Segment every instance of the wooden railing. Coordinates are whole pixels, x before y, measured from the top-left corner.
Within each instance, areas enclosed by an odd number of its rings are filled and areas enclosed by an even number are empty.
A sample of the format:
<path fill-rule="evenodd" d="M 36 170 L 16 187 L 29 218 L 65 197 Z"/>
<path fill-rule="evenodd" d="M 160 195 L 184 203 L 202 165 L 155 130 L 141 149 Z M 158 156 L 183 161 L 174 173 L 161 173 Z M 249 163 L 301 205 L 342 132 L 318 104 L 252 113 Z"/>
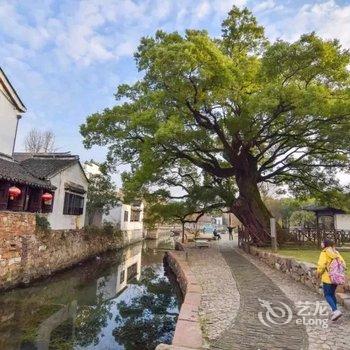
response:
<path fill-rule="evenodd" d="M 310 228 L 305 228 L 301 229 L 279 229 L 277 241 L 278 239 L 279 244 L 284 244 L 288 242 L 293 243 L 300 245 L 310 244 L 319 246 L 324 239 L 328 239 L 334 242 L 337 246 L 341 246 L 346 243 L 350 243 L 350 232 L 341 230 L 330 230 Z M 265 233 L 264 240 L 263 240 L 261 235 L 256 234 L 247 228 L 242 226 L 238 228 L 238 244 L 240 248 L 246 245 L 266 245 L 270 243 L 270 237 L 269 233 Z"/>
<path fill-rule="evenodd" d="M 289 240 L 296 243 L 301 245 L 307 243 L 315 244 L 316 245 L 320 245 L 323 240 L 326 239 L 332 240 L 337 246 L 341 246 L 346 243 L 350 243 L 350 233 L 342 230 L 330 230 L 310 228 L 305 228 L 301 229 L 296 229 L 290 230 L 289 235 Z"/>

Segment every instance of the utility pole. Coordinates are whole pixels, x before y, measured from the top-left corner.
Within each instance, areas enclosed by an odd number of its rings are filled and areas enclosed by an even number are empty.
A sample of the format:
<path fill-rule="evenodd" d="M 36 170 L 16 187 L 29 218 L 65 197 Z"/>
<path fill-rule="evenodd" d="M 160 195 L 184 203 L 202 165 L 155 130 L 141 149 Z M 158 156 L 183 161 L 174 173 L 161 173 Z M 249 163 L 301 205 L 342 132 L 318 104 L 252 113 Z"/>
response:
<path fill-rule="evenodd" d="M 17 119 L 16 124 L 15 135 L 14 139 L 12 152 L 12 156 L 14 156 L 15 148 L 16 141 L 17 137 L 18 127 L 19 121 L 22 117 L 19 113 L 16 117 Z"/>
<path fill-rule="evenodd" d="M 271 236 L 271 240 L 272 250 L 275 252 L 277 252 L 277 237 L 276 226 L 276 222 L 275 218 L 270 218 L 270 224 Z"/>

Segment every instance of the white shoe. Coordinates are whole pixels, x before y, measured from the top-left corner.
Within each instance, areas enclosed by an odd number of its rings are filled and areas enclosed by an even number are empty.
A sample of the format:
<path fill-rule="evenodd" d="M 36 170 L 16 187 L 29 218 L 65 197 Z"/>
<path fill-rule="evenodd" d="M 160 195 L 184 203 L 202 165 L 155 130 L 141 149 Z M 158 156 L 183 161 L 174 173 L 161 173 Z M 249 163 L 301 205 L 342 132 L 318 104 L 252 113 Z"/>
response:
<path fill-rule="evenodd" d="M 335 321 L 341 317 L 342 316 L 342 312 L 340 310 L 336 310 L 332 313 L 331 318 L 332 319 L 330 320 Z"/>

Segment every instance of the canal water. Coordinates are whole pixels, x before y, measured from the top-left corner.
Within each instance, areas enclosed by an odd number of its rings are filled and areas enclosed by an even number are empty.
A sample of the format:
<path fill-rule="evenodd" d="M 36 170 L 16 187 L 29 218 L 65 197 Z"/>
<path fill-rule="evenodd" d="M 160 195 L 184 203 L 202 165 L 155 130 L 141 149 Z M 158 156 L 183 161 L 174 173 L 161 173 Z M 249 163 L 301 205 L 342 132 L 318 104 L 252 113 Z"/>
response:
<path fill-rule="evenodd" d="M 171 240 L 160 242 L 152 241 L 136 244 L 121 250 L 107 253 L 42 281 L 35 283 L 28 288 L 18 289 L 0 294 L 0 350 L 35 349 L 39 350 L 98 349 L 153 350 L 160 343 L 171 343 L 181 301 L 181 295 L 173 276 L 163 262 L 164 250 L 171 247 Z"/>

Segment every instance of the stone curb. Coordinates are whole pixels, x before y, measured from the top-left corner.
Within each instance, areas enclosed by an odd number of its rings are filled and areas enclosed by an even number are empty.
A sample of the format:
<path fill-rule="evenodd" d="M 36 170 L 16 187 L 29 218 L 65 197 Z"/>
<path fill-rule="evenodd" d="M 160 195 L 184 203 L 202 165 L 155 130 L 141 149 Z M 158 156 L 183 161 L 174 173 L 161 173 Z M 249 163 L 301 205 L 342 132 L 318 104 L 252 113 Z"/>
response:
<path fill-rule="evenodd" d="M 248 249 L 243 249 L 245 252 L 258 258 L 266 264 L 271 267 L 291 276 L 295 280 L 305 285 L 314 291 L 322 294 L 319 288 L 320 281 L 316 278 L 315 273 L 317 266 L 314 264 L 301 261 L 293 258 L 262 250 L 254 246 L 249 246 Z M 336 294 L 338 302 L 346 308 L 350 310 L 350 292 L 349 282 L 343 286 L 338 286 L 338 291 Z"/>
<path fill-rule="evenodd" d="M 172 345 L 161 344 L 157 346 L 156 350 L 180 350 L 203 349 L 203 337 L 200 324 L 198 311 L 200 306 L 202 291 L 202 287 L 198 284 L 195 276 L 190 269 L 186 259 L 186 255 L 184 251 L 174 251 L 172 252 L 167 252 L 165 257 L 170 267 L 176 276 L 181 290 L 184 296 L 184 300 L 182 305 L 180 311 L 172 343 Z"/>

